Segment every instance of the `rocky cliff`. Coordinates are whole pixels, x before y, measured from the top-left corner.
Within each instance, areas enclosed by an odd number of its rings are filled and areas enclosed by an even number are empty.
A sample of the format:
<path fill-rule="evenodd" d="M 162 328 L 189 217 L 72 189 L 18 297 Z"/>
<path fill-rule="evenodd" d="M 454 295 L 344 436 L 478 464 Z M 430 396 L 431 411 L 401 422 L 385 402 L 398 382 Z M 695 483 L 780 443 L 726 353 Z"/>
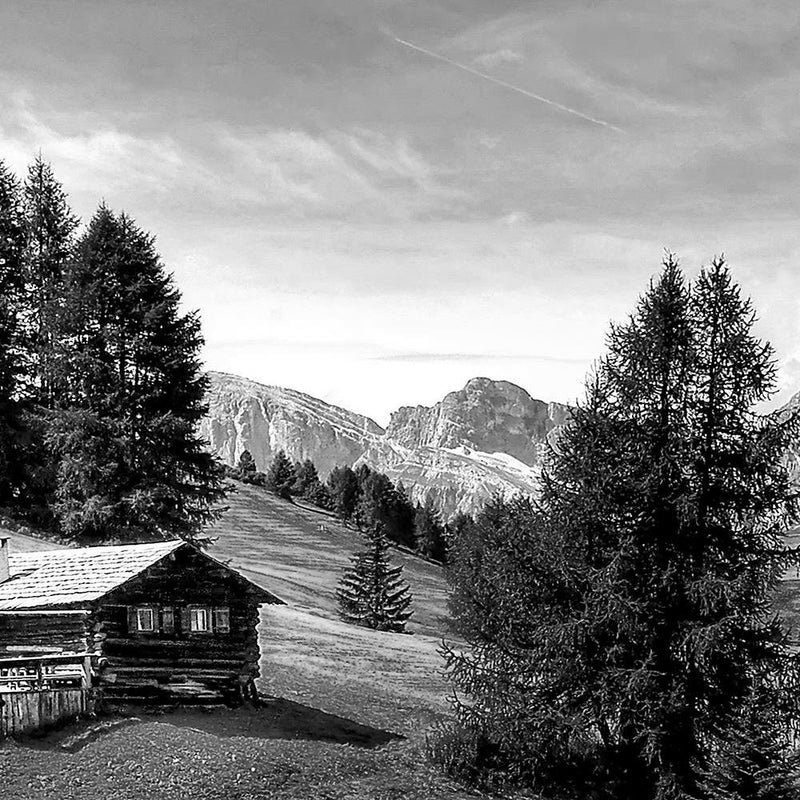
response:
<path fill-rule="evenodd" d="M 200 428 L 201 435 L 209 442 L 211 451 L 225 463 L 234 465 L 245 448 L 251 452 L 259 469 L 266 470 L 278 450 L 282 449 L 294 460 L 312 459 L 324 476 L 335 466 L 343 464 L 351 465 L 359 459 L 368 445 L 384 436 L 384 430 L 371 419 L 331 405 L 305 394 L 288 389 L 263 385 L 240 377 L 211 371 L 207 400 L 209 411 Z"/>
<path fill-rule="evenodd" d="M 429 495 L 446 516 L 458 510 L 473 513 L 495 493 L 534 492 L 537 483 L 539 466 L 547 438 L 566 421 L 570 409 L 563 405 L 538 401 L 514 384 L 482 378 L 471 379 L 462 390 L 451 393 L 434 406 L 403 407 L 393 414 L 385 432 L 376 422 L 296 391 L 263 385 L 224 373 L 210 373 L 209 412 L 200 429 L 214 451 L 225 463 L 234 464 L 244 448 L 251 451 L 259 468 L 264 470 L 278 449 L 284 449 L 292 459 L 312 458 L 323 477 L 336 465 L 365 463 L 404 483 L 414 500 L 424 501 Z"/>

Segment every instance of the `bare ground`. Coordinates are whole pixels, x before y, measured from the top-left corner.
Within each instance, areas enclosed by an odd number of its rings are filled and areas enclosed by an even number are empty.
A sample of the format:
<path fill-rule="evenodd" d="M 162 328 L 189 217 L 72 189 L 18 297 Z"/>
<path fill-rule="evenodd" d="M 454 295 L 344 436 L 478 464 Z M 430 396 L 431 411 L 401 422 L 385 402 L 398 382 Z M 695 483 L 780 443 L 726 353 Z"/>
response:
<path fill-rule="evenodd" d="M 425 734 L 435 722 L 449 714 L 438 649 L 442 636 L 448 636 L 445 603 L 446 591 L 440 567 L 407 554 L 394 553 L 406 566 L 405 573 L 415 595 L 415 615 L 410 635 L 371 632 L 340 623 L 335 614 L 335 584 L 352 551 L 361 546 L 358 534 L 311 510 L 289 506 L 255 487 L 242 487 L 214 532 L 219 538 L 211 554 L 240 568 L 246 575 L 289 602 L 286 607 L 264 607 L 260 629 L 262 656 L 260 691 L 267 699 L 260 709 L 185 709 L 150 714 L 134 708 L 115 718 L 73 725 L 42 738 L 0 745 L 0 777 L 5 797 L 67 800 L 90 797 L 120 800 L 154 798 L 263 798 L 315 800 L 421 800 L 477 796 L 443 778 L 424 758 Z"/>

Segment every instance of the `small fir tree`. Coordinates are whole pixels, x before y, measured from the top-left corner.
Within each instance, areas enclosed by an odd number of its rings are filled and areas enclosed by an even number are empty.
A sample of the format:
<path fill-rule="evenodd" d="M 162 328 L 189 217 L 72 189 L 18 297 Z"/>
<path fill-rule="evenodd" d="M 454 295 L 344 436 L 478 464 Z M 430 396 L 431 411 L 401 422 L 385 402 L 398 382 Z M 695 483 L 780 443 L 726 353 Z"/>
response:
<path fill-rule="evenodd" d="M 429 494 L 424 505 L 417 504 L 415 515 L 416 549 L 424 556 L 441 562 L 445 562 L 447 549 L 445 530 L 435 509 L 432 498 Z"/>
<path fill-rule="evenodd" d="M 235 470 L 235 476 L 244 483 L 251 483 L 255 482 L 257 471 L 257 467 L 254 459 L 249 450 L 245 449 L 242 452 L 238 460 Z"/>
<path fill-rule="evenodd" d="M 295 482 L 293 490 L 298 496 L 307 497 L 315 490 L 320 483 L 319 475 L 315 465 L 310 459 L 306 459 L 302 462 L 295 463 Z"/>
<path fill-rule="evenodd" d="M 387 536 L 391 542 L 413 549 L 415 545 L 414 526 L 414 509 L 409 502 L 405 492 L 401 494 L 389 478 L 384 474 L 362 465 L 356 469 L 356 476 L 359 486 L 359 494 L 355 517 L 358 526 L 369 529 L 379 524 L 383 526 Z"/>
<path fill-rule="evenodd" d="M 403 566 L 392 567 L 388 557 L 389 543 L 381 525 L 364 534 L 368 544 L 368 548 L 352 557 L 350 567 L 341 578 L 337 591 L 340 617 L 348 623 L 376 630 L 403 633 L 407 622 L 413 612 L 409 610 L 412 600 L 409 587 L 402 577 Z"/>
<path fill-rule="evenodd" d="M 293 465 L 283 450 L 279 450 L 274 457 L 267 474 L 266 481 L 266 486 L 268 489 L 284 499 L 291 499 L 296 476 Z"/>
<path fill-rule="evenodd" d="M 354 521 L 358 504 L 360 491 L 357 476 L 351 468 L 346 466 L 333 468 L 329 476 L 327 484 L 331 499 L 331 504 L 334 511 L 341 520 L 346 523 Z"/>

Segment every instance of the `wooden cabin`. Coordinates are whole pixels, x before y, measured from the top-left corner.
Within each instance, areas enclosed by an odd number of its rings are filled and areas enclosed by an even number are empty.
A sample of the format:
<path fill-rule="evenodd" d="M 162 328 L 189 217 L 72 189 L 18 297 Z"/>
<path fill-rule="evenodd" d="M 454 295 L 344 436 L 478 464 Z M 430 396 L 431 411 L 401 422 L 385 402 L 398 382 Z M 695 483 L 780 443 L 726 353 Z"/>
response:
<path fill-rule="evenodd" d="M 0 655 L 92 652 L 99 667 L 95 681 L 103 699 L 112 702 L 236 701 L 251 695 L 259 669 L 258 621 L 261 604 L 283 604 L 280 599 L 189 543 L 181 541 L 7 554 L 7 543 L 0 542 L 0 604 Z"/>

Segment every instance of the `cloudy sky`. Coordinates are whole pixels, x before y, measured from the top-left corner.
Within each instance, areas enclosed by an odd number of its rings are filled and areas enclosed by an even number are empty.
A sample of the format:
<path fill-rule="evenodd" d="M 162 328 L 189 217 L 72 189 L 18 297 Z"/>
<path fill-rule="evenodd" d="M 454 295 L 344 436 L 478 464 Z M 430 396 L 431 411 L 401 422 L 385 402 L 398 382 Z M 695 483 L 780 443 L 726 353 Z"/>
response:
<path fill-rule="evenodd" d="M 298 389 L 385 421 L 400 404 L 431 403 L 475 375 L 511 380 L 542 399 L 568 401 L 578 396 L 586 369 L 601 352 L 608 321 L 624 317 L 657 268 L 665 246 L 677 252 L 689 274 L 723 250 L 761 314 L 760 332 L 774 343 L 782 366 L 783 398 L 800 387 L 800 226 L 800 7 L 792 0 L 770 2 L 626 0 L 256 0 L 249 2 L 194 0 L 5 0 L 0 7 L 0 157 L 21 173 L 38 149 L 51 161 L 78 214 L 87 220 L 99 200 L 127 211 L 152 233 L 189 306 L 203 312 L 208 367 Z"/>

